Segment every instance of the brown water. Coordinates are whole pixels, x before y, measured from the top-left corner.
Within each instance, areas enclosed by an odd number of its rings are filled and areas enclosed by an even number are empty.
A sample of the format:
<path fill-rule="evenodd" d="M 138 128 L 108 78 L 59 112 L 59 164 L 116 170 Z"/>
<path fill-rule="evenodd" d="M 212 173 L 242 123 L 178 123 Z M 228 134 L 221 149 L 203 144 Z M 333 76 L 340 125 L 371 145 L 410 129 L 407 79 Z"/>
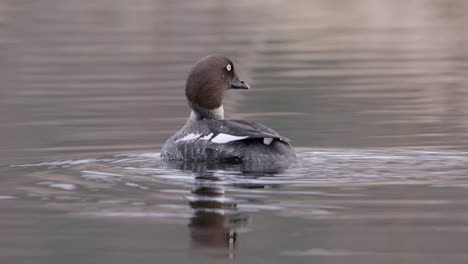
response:
<path fill-rule="evenodd" d="M 6 263 L 219 263 L 235 261 L 253 263 L 468 263 L 468 55 L 468 3 L 462 0 L 368 1 L 238 1 L 0 0 L 0 262 Z M 293 141 L 300 160 L 288 170 L 274 174 L 244 174 L 231 167 L 187 166 L 188 170 L 172 169 L 160 163 L 158 152 L 165 140 L 182 126 L 189 113 L 183 92 L 187 72 L 197 59 L 210 53 L 223 53 L 233 58 L 240 76 L 253 85 L 253 90 L 229 93 L 225 108 L 229 118 L 254 120 L 268 125 Z"/>

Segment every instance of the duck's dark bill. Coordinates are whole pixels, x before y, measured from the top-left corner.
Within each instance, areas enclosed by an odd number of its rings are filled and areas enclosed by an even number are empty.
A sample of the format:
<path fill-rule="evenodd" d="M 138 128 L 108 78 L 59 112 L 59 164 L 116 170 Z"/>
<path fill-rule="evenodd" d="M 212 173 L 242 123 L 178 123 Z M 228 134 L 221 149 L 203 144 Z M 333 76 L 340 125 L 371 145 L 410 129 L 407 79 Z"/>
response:
<path fill-rule="evenodd" d="M 247 83 L 239 79 L 240 78 L 236 75 L 232 81 L 231 82 L 231 88 L 234 89 L 249 89 L 250 87 Z"/>

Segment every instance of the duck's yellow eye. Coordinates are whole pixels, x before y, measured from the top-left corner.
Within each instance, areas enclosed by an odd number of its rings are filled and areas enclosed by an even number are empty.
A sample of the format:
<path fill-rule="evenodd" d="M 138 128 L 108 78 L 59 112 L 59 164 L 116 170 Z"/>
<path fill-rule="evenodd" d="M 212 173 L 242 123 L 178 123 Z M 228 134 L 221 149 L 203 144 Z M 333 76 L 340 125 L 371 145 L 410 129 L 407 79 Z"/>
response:
<path fill-rule="evenodd" d="M 230 72 L 232 69 L 231 63 L 230 65 L 229 63 L 226 67 L 226 70 Z"/>

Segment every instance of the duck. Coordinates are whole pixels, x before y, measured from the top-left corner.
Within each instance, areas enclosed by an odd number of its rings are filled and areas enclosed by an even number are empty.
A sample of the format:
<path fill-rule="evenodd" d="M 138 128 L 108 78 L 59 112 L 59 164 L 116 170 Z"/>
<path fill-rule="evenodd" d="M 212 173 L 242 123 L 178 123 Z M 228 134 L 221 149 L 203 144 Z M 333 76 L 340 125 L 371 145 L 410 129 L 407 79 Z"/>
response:
<path fill-rule="evenodd" d="M 249 84 L 239 78 L 235 70 L 234 63 L 227 57 L 218 53 L 201 58 L 192 68 L 186 81 L 185 92 L 188 104 L 192 111 L 184 126 L 166 141 L 161 151 L 161 158 L 166 161 L 189 162 L 232 162 L 249 164 L 249 168 L 275 166 L 279 164 L 289 164 L 295 160 L 296 156 L 289 139 L 280 135 L 272 129 L 258 122 L 247 120 L 224 120 L 223 98 L 228 90 L 247 90 L 251 88 Z"/>

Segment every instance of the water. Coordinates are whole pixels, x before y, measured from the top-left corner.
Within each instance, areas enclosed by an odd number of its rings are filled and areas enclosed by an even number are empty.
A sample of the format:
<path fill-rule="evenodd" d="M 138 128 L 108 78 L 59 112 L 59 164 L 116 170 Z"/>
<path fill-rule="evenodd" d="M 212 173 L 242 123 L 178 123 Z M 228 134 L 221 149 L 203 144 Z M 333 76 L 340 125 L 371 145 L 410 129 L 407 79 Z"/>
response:
<path fill-rule="evenodd" d="M 236 261 L 251 263 L 465 263 L 468 226 L 468 98 L 468 36 L 466 32 L 468 4 L 461 0 L 439 1 L 240 1 L 112 1 L 2 0 L 0 5 L 0 175 L 2 183 L 0 187 L 0 261 L 11 263 L 139 263 L 172 262 L 215 263 Z M 188 70 L 197 59 L 210 53 L 224 53 L 233 59 L 240 76 L 252 85 L 252 90 L 230 92 L 224 107 L 229 118 L 254 120 L 268 125 L 293 141 L 300 160 L 289 169 L 275 173 L 241 173 L 236 166 L 220 166 L 216 164 L 182 164 L 183 168 L 161 163 L 158 152 L 167 138 L 181 127 L 189 114 L 182 90 Z"/>

